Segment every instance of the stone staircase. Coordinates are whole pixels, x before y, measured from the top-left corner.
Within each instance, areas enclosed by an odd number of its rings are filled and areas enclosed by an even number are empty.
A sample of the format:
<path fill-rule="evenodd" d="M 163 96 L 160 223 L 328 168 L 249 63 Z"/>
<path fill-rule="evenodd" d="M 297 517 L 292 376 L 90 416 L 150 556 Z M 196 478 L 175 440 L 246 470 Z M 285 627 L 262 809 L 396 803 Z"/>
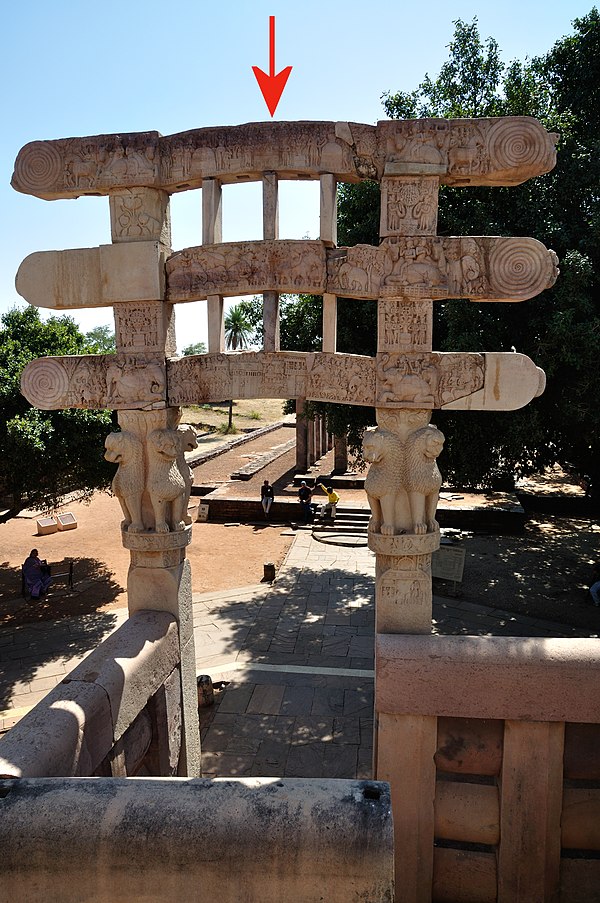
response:
<path fill-rule="evenodd" d="M 318 513 L 315 517 L 312 530 L 313 536 L 318 539 L 321 534 L 345 534 L 350 536 L 355 535 L 366 539 L 370 513 L 369 509 L 354 507 L 346 507 L 342 508 L 338 507 L 337 510 L 335 520 L 324 517 Z"/>

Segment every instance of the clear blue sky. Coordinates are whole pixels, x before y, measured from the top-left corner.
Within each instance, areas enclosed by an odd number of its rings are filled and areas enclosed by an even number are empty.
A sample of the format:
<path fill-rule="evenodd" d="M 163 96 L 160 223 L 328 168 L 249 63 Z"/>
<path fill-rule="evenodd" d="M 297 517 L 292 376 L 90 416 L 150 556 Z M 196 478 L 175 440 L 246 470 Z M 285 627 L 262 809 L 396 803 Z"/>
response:
<path fill-rule="evenodd" d="M 385 90 L 413 90 L 427 71 L 434 77 L 445 60 L 454 20 L 478 17 L 481 36 L 498 40 L 504 62 L 545 53 L 559 37 L 572 32 L 571 21 L 591 11 L 592 0 L 464 0 L 409 3 L 355 0 L 328 4 L 307 0 L 300 3 L 229 0 L 220 3 L 185 0 L 104 0 L 100 4 L 71 0 L 27 0 L 3 5 L 0 68 L 5 94 L 0 159 L 0 313 L 22 301 L 14 290 L 14 276 L 23 257 L 36 250 L 89 247 L 111 242 L 107 197 L 47 202 L 14 192 L 9 185 L 15 157 L 20 147 L 31 140 L 157 129 L 164 135 L 193 128 L 264 120 L 270 118 L 250 67 L 268 68 L 268 17 L 276 15 L 277 71 L 291 64 L 293 70 L 276 113 L 277 120 L 348 120 L 373 124 L 384 116 L 379 97 Z M 297 238 L 318 236 L 318 185 L 286 182 L 280 193 L 281 237 Z M 244 185 L 224 189 L 224 240 L 261 238 L 260 186 Z M 173 198 L 173 246 L 175 250 L 201 243 L 200 192 L 185 192 Z M 207 338 L 204 302 L 177 306 L 178 345 Z M 100 324 L 113 325 L 111 308 L 72 312 L 84 331 Z"/>

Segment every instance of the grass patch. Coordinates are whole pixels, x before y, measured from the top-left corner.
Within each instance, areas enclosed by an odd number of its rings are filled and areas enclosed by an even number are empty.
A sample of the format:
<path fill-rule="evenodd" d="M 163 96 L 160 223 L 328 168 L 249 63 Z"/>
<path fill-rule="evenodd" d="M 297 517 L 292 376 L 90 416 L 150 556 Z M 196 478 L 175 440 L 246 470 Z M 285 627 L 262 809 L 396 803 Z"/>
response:
<path fill-rule="evenodd" d="M 218 427 L 218 432 L 223 435 L 228 435 L 237 434 L 239 431 L 235 425 L 229 426 L 228 423 L 222 422 Z"/>

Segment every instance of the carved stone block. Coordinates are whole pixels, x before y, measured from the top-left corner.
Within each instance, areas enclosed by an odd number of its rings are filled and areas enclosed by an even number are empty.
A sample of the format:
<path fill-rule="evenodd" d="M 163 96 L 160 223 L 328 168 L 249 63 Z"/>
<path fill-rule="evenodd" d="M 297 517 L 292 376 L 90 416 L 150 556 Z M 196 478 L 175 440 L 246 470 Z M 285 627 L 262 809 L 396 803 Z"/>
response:
<path fill-rule="evenodd" d="M 418 177 L 400 176 L 394 177 L 384 176 L 381 182 L 381 207 L 380 236 L 407 235 L 434 235 L 437 227 L 439 177 L 425 176 Z"/>
<path fill-rule="evenodd" d="M 167 251 L 158 241 L 134 241 L 88 249 L 36 252 L 24 259 L 17 272 L 16 287 L 19 294 L 33 306 L 62 310 L 108 306 L 128 301 L 144 301 L 165 298 L 165 278 L 164 269 Z"/>
<path fill-rule="evenodd" d="M 166 399 L 165 364 L 158 359 L 148 359 L 118 355 L 85 355 L 41 358 L 28 364 L 23 371 L 21 379 L 21 391 L 31 404 L 44 410 L 74 407 L 75 408 L 148 410 L 165 407 Z"/>
<path fill-rule="evenodd" d="M 327 291 L 356 298 L 383 298 L 430 299 L 467 298 L 479 301 L 520 301 L 533 297 L 554 284 L 558 274 L 556 255 L 539 242 L 529 238 L 488 238 L 484 237 L 448 238 L 422 236 L 386 238 L 379 248 L 363 245 L 327 251 Z"/>
<path fill-rule="evenodd" d="M 263 122 L 234 126 L 199 129 L 164 137 L 155 132 L 117 134 L 32 142 L 23 147 L 17 157 L 11 184 L 16 190 L 50 200 L 89 194 L 107 194 L 119 189 L 146 187 L 171 192 L 201 187 L 203 179 L 213 178 L 225 182 L 261 178 L 264 172 L 273 172 L 284 178 L 317 178 L 322 174 L 333 174 L 337 180 L 354 182 L 364 179 L 379 179 L 384 175 L 439 175 L 447 184 L 487 185 L 515 184 L 550 170 L 555 162 L 555 135 L 547 132 L 536 120 L 526 117 L 512 117 L 503 119 L 382 121 L 375 126 L 344 122 Z"/>
<path fill-rule="evenodd" d="M 372 406 L 375 393 L 375 373 L 374 358 L 356 355 L 341 355 L 326 353 L 307 354 L 307 369 L 306 398 L 317 401 L 334 401 L 342 403 Z"/>
<path fill-rule="evenodd" d="M 173 306 L 160 301 L 149 301 L 145 302 L 123 302 L 114 307 L 116 347 L 118 351 L 128 354 L 140 354 L 153 353 L 170 356 L 176 354 L 176 345 L 174 323 L 175 312 Z"/>
<path fill-rule="evenodd" d="M 377 377 L 376 402 L 378 407 L 439 408 L 448 403 L 472 394 L 484 386 L 485 363 L 484 355 L 463 353 L 458 354 L 434 352 L 386 352 L 377 354 Z"/>
<path fill-rule="evenodd" d="M 169 196 L 166 192 L 148 188 L 139 187 L 113 192 L 109 198 L 112 242 L 123 242 L 157 240 L 167 247 L 171 246 L 171 227 L 169 203 Z"/>
<path fill-rule="evenodd" d="M 433 304 L 431 300 L 409 301 L 397 298 L 381 299 L 378 303 L 378 351 L 431 351 L 432 344 Z"/>
<path fill-rule="evenodd" d="M 233 296 L 267 291 L 315 293 L 320 295 L 325 289 L 325 249 L 323 243 L 316 241 L 282 241 L 269 241 L 226 243 L 188 248 L 173 255 L 167 260 L 168 301 L 177 302 L 204 299 L 210 295 Z"/>
<path fill-rule="evenodd" d="M 210 354 L 190 356 L 167 362 L 169 405 L 177 405 L 221 400 L 226 397 L 245 398 L 291 398 L 305 395 L 306 375 L 306 355 L 299 352 L 244 352 L 232 354 Z"/>
<path fill-rule="evenodd" d="M 445 120 L 435 119 L 380 121 L 377 125 L 378 154 L 385 159 L 385 174 L 408 174 L 426 171 L 423 167 L 440 174 L 441 181 L 454 185 L 515 185 L 552 169 L 556 161 L 555 144 L 558 136 L 547 132 L 536 119 L 519 116 L 501 118 Z"/>

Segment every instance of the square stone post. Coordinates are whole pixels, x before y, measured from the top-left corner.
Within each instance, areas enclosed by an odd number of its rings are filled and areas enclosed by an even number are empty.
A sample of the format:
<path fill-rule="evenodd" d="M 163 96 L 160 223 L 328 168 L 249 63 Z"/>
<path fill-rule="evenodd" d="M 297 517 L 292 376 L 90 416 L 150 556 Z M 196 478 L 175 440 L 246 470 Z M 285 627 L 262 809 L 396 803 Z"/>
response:
<path fill-rule="evenodd" d="M 308 422 L 304 412 L 304 407 L 307 400 L 302 397 L 298 397 L 295 404 L 296 408 L 296 471 L 303 474 L 307 473 L 308 467 Z"/>
<path fill-rule="evenodd" d="M 262 179 L 263 189 L 263 239 L 268 240 L 277 240 L 279 236 L 278 178 L 276 172 L 265 172 Z M 280 350 L 279 316 L 279 294 L 274 291 L 263 292 L 263 319 L 264 339 L 263 344 L 264 350 L 272 352 Z"/>
<path fill-rule="evenodd" d="M 323 352 L 336 353 L 337 337 L 337 299 L 336 295 L 329 293 L 323 293 L 323 329 L 322 348 Z"/>
<path fill-rule="evenodd" d="M 328 247 L 337 247 L 337 183 L 335 175 L 327 173 L 320 175 L 320 240 L 325 243 Z"/>
<path fill-rule="evenodd" d="M 214 244 L 222 242 L 222 188 L 220 182 L 216 179 L 205 179 L 202 184 L 202 244 Z M 208 353 L 219 353 L 225 351 L 224 318 L 224 311 L 223 298 L 219 295 L 209 295 L 207 299 L 208 345 Z"/>

